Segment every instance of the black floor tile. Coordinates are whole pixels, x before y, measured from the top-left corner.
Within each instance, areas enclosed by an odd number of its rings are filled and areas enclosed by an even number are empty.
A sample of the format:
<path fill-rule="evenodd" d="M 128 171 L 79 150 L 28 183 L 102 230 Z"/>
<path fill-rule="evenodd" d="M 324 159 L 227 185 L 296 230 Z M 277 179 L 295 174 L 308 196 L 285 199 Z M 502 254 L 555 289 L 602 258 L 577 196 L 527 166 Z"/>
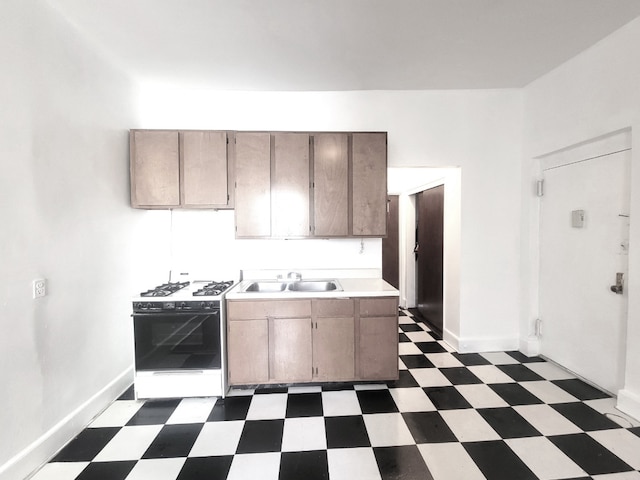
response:
<path fill-rule="evenodd" d="M 403 333 L 399 333 L 398 336 L 399 343 L 404 343 L 411 342 L 411 340 Z"/>
<path fill-rule="evenodd" d="M 525 405 L 542 404 L 543 402 L 519 384 L 515 383 L 509 383 L 505 384 L 492 384 L 488 386 L 493 390 L 504 400 L 511 406 L 520 405 Z"/>
<path fill-rule="evenodd" d="M 530 369 L 523 365 L 519 364 L 509 364 L 505 365 L 497 365 L 497 368 L 512 378 L 515 382 L 534 381 L 541 381 L 545 380 L 545 379 Z"/>
<path fill-rule="evenodd" d="M 611 396 L 591 386 L 579 379 L 566 379 L 564 380 L 554 380 L 553 383 L 577 398 L 582 401 L 606 398 Z"/>
<path fill-rule="evenodd" d="M 283 452 L 281 455 L 279 480 L 329 480 L 327 457 L 326 449 L 317 451 L 291 452 Z"/>
<path fill-rule="evenodd" d="M 415 387 L 419 386 L 418 382 L 414 378 L 408 370 L 399 370 L 399 376 L 398 380 L 387 382 L 387 386 L 390 388 L 406 388 Z"/>
<path fill-rule="evenodd" d="M 416 443 L 436 443 L 457 442 L 457 439 L 446 422 L 438 412 L 405 412 L 402 415 Z"/>
<path fill-rule="evenodd" d="M 407 316 L 407 314 L 404 310 L 400 309 L 398 313 L 399 316 Z"/>
<path fill-rule="evenodd" d="M 473 353 L 461 354 L 453 351 L 452 355 L 465 366 L 492 365 L 489 361 L 481 355 L 477 353 Z"/>
<path fill-rule="evenodd" d="M 301 393 L 299 394 L 289 394 L 287 398 L 286 414 L 286 418 L 306 417 L 317 416 L 322 416 L 323 414 L 322 398 L 321 393 Z"/>
<path fill-rule="evenodd" d="M 234 456 L 215 456 L 213 457 L 199 457 L 187 458 L 176 480 L 201 480 L 226 479 Z"/>
<path fill-rule="evenodd" d="M 503 439 L 512 438 L 520 438 L 538 436 L 542 434 L 538 431 L 527 421 L 511 407 L 499 408 L 479 409 L 478 412 L 484 419 Z"/>
<path fill-rule="evenodd" d="M 515 351 L 510 351 L 506 353 L 518 361 L 522 363 L 541 363 L 545 362 L 545 360 L 537 356 L 529 357 L 522 353 L 523 352 Z"/>
<path fill-rule="evenodd" d="M 442 335 L 436 331 L 435 332 L 432 328 L 429 333 L 435 340 L 440 341 L 443 339 Z M 428 327 L 428 323 L 425 322 L 425 323 Z"/>
<path fill-rule="evenodd" d="M 91 461 L 119 431 L 121 427 L 109 427 L 107 428 L 89 428 L 84 430 L 74 439 L 61 450 L 51 461 L 54 462 L 68 462 Z"/>
<path fill-rule="evenodd" d="M 590 475 L 597 475 L 631 471 L 632 468 L 587 434 L 576 434 L 574 435 L 567 435 L 548 437 L 551 442 L 555 445 L 586 472 Z"/>
<path fill-rule="evenodd" d="M 123 480 L 126 478 L 137 462 L 135 461 L 117 461 L 115 462 L 95 462 L 91 463 L 77 476 L 75 480 Z"/>
<path fill-rule="evenodd" d="M 356 392 L 361 408 L 363 414 L 386 413 L 398 412 L 397 407 L 388 389 L 382 389 L 380 390 L 360 390 Z"/>
<path fill-rule="evenodd" d="M 399 324 L 400 329 L 404 332 L 420 332 L 424 331 L 423 328 L 416 324 Z"/>
<path fill-rule="evenodd" d="M 169 400 L 147 400 L 144 404 L 132 417 L 127 424 L 128 426 L 141 425 L 153 425 L 164 424 L 168 420 L 182 399 L 171 399 Z"/>
<path fill-rule="evenodd" d="M 134 387 L 135 386 L 131 385 L 118 397 L 118 400 L 134 400 L 135 398 Z"/>
<path fill-rule="evenodd" d="M 222 421 L 245 420 L 253 396 L 234 396 L 232 397 L 227 397 L 224 399 L 218 399 L 209 416 L 207 421 Z"/>
<path fill-rule="evenodd" d="M 352 383 L 334 382 L 330 383 L 326 383 L 321 386 L 322 391 L 334 391 L 353 390 L 354 388 L 354 384 Z"/>
<path fill-rule="evenodd" d="M 503 441 L 487 441 L 483 442 L 476 442 L 462 443 L 465 449 L 488 480 L 538 480 L 537 476 L 529 469 L 526 465 Z"/>
<path fill-rule="evenodd" d="M 204 424 L 176 424 L 174 425 L 165 425 L 161 430 L 143 455 L 142 459 L 161 458 L 167 458 L 186 457 L 189 453 L 199 434 Z"/>
<path fill-rule="evenodd" d="M 464 367 L 453 367 L 449 368 L 441 368 L 440 371 L 453 385 L 478 384 L 483 383 L 480 379 L 473 374 L 468 368 Z"/>
<path fill-rule="evenodd" d="M 410 446 L 382 447 L 374 448 L 374 452 L 382 480 L 411 480 L 416 479 L 425 480 L 434 480 L 426 465 L 422 456 L 415 445 Z"/>
<path fill-rule="evenodd" d="M 286 386 L 274 386 L 269 385 L 265 386 L 261 386 L 255 389 L 255 394 L 261 394 L 282 393 L 288 393 L 288 387 Z"/>
<path fill-rule="evenodd" d="M 471 408 L 471 406 L 467 400 L 452 386 L 446 386 L 444 387 L 425 387 L 423 389 L 436 408 L 439 410 L 462 409 L 467 408 Z"/>
<path fill-rule="evenodd" d="M 443 353 L 447 351 L 443 346 L 435 340 L 431 342 L 416 342 L 415 345 L 424 353 Z"/>
<path fill-rule="evenodd" d="M 327 448 L 345 448 L 366 447 L 370 446 L 370 442 L 364 421 L 361 415 L 351 416 L 325 417 L 325 425 L 327 444 Z"/>
<path fill-rule="evenodd" d="M 585 404 L 580 402 L 573 402 L 575 403 L 554 404 L 550 406 L 575 424 L 584 431 L 591 431 L 622 428 L 622 427 L 599 412 Z"/>
<path fill-rule="evenodd" d="M 640 427 L 634 427 L 629 429 L 629 431 L 630 431 L 636 435 L 636 436 L 640 437 Z"/>
<path fill-rule="evenodd" d="M 246 421 L 240 439 L 236 452 L 237 454 L 248 453 L 252 453 L 275 452 L 280 451 L 282 443 L 284 419 L 278 419 L 274 420 L 266 420 Z"/>
<path fill-rule="evenodd" d="M 435 368 L 432 362 L 427 359 L 424 354 L 411 354 L 407 355 L 400 355 L 400 358 L 407 368 Z"/>

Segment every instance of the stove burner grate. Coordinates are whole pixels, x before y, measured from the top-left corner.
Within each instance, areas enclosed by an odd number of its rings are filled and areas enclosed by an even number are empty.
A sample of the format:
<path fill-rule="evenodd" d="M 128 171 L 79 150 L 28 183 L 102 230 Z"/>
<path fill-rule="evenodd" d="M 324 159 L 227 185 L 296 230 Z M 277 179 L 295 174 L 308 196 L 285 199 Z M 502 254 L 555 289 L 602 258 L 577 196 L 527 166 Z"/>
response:
<path fill-rule="evenodd" d="M 193 292 L 193 296 L 215 296 L 219 295 L 228 289 L 232 286 L 234 282 L 232 281 L 217 282 L 213 281 L 205 285 L 197 291 Z"/>
<path fill-rule="evenodd" d="M 187 281 L 188 282 L 171 282 L 160 285 L 154 288 L 140 294 L 141 297 L 163 297 L 168 296 L 185 287 L 191 283 Z"/>

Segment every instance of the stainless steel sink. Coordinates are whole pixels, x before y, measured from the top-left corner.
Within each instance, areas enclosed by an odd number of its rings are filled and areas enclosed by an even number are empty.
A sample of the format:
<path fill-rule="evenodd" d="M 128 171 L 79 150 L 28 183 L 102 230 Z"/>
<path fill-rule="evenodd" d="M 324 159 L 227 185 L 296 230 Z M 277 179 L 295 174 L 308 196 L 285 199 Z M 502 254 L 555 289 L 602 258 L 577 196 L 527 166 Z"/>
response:
<path fill-rule="evenodd" d="M 319 292 L 342 291 L 342 287 L 337 280 L 302 280 L 289 282 L 273 281 L 268 281 L 257 281 L 249 283 L 241 292 L 245 292 L 250 293 L 254 292 L 267 293 L 277 293 L 289 291 L 292 292 Z"/>

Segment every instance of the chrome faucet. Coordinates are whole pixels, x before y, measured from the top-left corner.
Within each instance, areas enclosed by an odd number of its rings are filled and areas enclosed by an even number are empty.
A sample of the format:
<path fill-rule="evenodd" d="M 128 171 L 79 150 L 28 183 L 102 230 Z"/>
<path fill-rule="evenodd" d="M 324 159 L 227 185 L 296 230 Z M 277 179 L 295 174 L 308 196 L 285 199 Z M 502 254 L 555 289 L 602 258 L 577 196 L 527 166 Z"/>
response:
<path fill-rule="evenodd" d="M 302 276 L 300 272 L 289 272 L 287 275 L 287 279 L 290 280 L 296 281 L 300 281 L 302 280 Z"/>

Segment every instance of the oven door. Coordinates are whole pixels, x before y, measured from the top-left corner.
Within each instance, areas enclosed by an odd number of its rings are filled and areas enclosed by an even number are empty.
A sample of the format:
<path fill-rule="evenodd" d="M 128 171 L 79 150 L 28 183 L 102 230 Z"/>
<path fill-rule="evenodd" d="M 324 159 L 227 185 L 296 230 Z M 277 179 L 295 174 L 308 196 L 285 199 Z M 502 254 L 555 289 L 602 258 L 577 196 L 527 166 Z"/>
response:
<path fill-rule="evenodd" d="M 220 310 L 203 313 L 178 312 L 170 313 L 134 313 L 133 318 L 134 322 L 135 354 L 135 364 L 136 371 L 172 371 L 221 369 L 221 361 Z"/>

